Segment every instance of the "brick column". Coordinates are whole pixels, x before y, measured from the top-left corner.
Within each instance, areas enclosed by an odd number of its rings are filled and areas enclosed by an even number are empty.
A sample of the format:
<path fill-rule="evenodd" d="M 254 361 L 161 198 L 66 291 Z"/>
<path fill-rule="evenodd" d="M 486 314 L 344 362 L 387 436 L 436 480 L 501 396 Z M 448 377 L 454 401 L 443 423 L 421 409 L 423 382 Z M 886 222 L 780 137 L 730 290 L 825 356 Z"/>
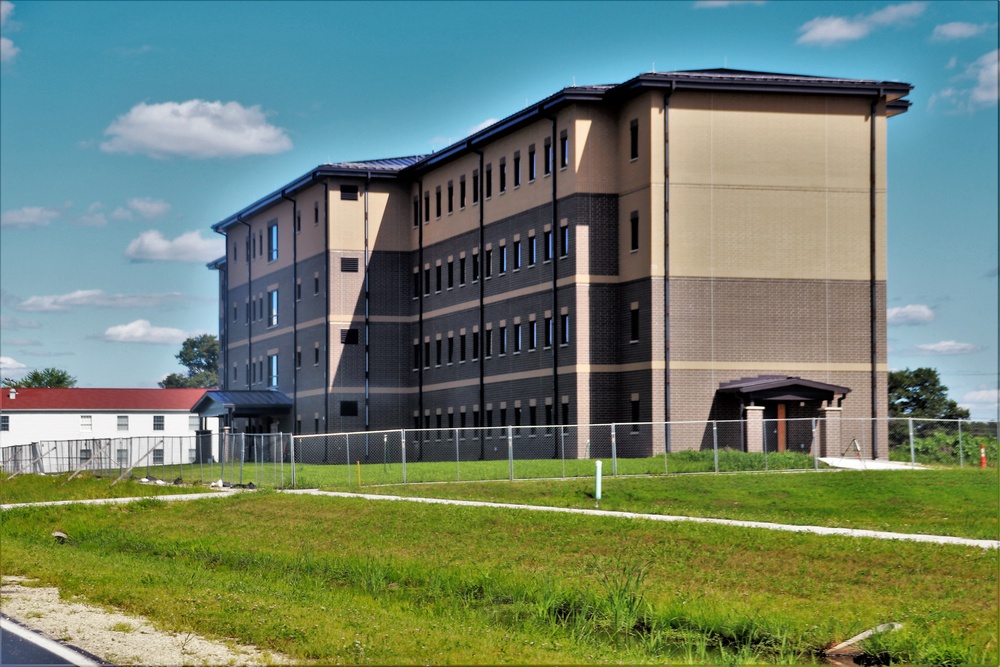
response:
<path fill-rule="evenodd" d="M 764 431 L 763 418 L 764 406 L 745 406 L 746 419 L 745 423 L 746 433 L 746 452 L 764 452 Z"/>
<path fill-rule="evenodd" d="M 838 407 L 824 407 L 819 410 L 823 416 L 820 425 L 820 443 L 819 456 L 840 456 L 842 451 L 841 434 L 841 424 L 842 408 Z"/>

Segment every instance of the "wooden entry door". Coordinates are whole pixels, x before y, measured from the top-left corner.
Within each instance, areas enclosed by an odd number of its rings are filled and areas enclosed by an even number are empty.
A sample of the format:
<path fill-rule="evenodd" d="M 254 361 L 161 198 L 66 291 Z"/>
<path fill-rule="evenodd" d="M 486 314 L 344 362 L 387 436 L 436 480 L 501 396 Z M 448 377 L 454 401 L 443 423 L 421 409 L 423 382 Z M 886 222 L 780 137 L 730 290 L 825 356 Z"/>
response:
<path fill-rule="evenodd" d="M 776 425 L 777 435 L 777 452 L 786 452 L 787 435 L 786 422 L 786 405 L 783 403 L 778 403 L 776 407 L 777 416 L 776 417 L 777 421 Z"/>

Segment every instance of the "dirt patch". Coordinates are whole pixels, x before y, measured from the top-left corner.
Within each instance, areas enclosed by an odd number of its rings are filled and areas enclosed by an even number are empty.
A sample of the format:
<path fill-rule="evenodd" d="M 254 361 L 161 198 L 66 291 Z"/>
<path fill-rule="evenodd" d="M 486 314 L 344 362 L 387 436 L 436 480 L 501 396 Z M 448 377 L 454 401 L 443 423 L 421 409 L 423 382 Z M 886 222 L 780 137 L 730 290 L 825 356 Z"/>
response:
<path fill-rule="evenodd" d="M 40 631 L 57 640 L 71 644 L 112 663 L 139 665 L 250 665 L 295 664 L 288 656 L 261 651 L 252 646 L 210 640 L 193 634 L 165 632 L 157 629 L 144 617 L 127 615 L 78 602 L 61 600 L 57 589 L 22 585 L 28 581 L 22 577 L 4 576 L 0 588 L 0 611 L 28 628 Z"/>

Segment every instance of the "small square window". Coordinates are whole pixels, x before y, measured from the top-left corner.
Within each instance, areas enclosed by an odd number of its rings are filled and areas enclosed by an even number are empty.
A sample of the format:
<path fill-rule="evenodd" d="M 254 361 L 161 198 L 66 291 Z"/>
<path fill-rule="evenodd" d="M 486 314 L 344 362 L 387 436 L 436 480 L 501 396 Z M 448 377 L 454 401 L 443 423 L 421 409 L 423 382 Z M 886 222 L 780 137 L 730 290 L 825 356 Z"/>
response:
<path fill-rule="evenodd" d="M 153 418 L 153 431 L 165 431 L 165 417 L 161 415 L 154 415 Z"/>
<path fill-rule="evenodd" d="M 359 198 L 359 187 L 356 185 L 340 185 L 340 199 L 346 201 L 357 201 Z"/>
<path fill-rule="evenodd" d="M 80 428 L 81 432 L 92 432 L 93 428 L 93 417 L 90 415 L 81 415 L 80 420 Z"/>
<path fill-rule="evenodd" d="M 129 429 L 129 415 L 117 415 L 117 430 L 121 432 L 127 432 Z"/>

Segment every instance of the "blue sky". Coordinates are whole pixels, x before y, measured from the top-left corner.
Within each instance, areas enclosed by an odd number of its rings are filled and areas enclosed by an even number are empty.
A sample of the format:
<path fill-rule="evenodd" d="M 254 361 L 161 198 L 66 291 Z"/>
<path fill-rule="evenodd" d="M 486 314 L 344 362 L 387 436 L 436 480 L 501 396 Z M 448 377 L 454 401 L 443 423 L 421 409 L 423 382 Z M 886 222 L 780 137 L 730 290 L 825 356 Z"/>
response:
<path fill-rule="evenodd" d="M 935 366 L 954 397 L 978 418 L 997 417 L 998 118 L 997 113 L 998 4 L 994 1 L 873 3 L 823 2 L 499 3 L 3 2 L 0 47 L 0 374 L 11 378 L 48 365 L 67 369 L 85 387 L 149 387 L 179 367 L 173 356 L 187 335 L 217 331 L 217 275 L 204 267 L 223 247 L 209 226 L 320 163 L 427 153 L 462 137 L 487 120 L 501 118 L 568 85 L 621 82 L 642 72 L 722 67 L 909 82 L 913 109 L 889 122 L 889 367 Z"/>

